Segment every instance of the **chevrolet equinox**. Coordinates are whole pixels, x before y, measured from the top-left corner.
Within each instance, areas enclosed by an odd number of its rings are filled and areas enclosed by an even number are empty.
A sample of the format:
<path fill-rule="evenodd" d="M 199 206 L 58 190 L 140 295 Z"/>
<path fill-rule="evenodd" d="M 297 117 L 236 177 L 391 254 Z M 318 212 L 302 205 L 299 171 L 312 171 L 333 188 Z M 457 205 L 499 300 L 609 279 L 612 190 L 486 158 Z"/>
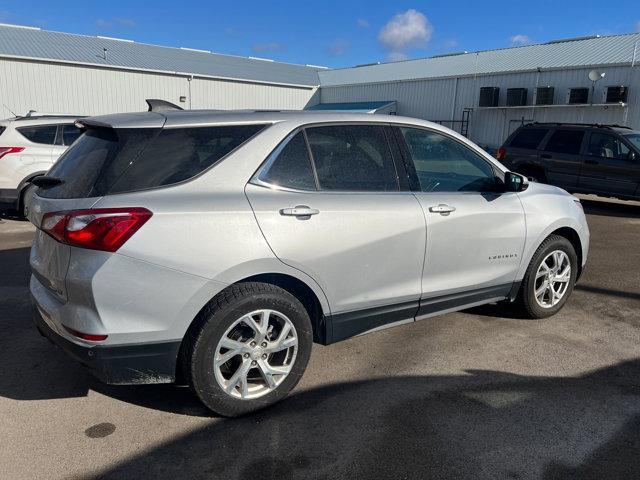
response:
<path fill-rule="evenodd" d="M 562 309 L 587 259 L 589 231 L 579 200 L 557 187 L 535 183 L 506 169 L 472 142 L 448 129 L 426 121 L 394 116 L 316 112 L 182 111 L 164 108 L 140 113 L 106 115 L 77 120 L 83 133 L 45 176 L 38 177 L 27 201 L 28 217 L 37 229 L 30 257 L 34 317 L 40 331 L 107 384 L 186 383 L 209 409 L 225 416 L 237 416 L 279 401 L 298 383 L 307 365 L 313 342 L 326 345 L 370 331 L 492 302 L 513 301 L 529 318 L 544 318 Z"/>

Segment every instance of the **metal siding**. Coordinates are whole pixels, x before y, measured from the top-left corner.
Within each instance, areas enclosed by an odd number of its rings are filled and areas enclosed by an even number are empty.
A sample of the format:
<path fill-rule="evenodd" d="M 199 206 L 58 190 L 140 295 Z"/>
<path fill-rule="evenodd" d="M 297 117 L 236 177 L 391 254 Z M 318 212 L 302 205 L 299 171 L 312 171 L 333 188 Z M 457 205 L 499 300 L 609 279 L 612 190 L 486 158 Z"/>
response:
<path fill-rule="evenodd" d="M 248 80 L 259 82 L 317 86 L 319 82 L 316 67 L 261 60 L 238 56 L 210 53 L 88 36 L 12 26 L 0 25 L 0 55 L 27 58 L 120 67 L 143 70 L 152 70 Z M 103 47 L 107 49 L 106 60 L 104 56 Z"/>
<path fill-rule="evenodd" d="M 383 83 L 326 87 L 320 89 L 321 103 L 381 101 L 379 100 L 397 100 L 397 114 L 429 120 L 461 120 L 462 110 L 467 107 L 474 108 L 470 123 L 469 137 L 479 144 L 494 147 L 499 146 L 521 121 L 558 122 L 602 123 L 624 123 L 627 109 L 626 124 L 640 130 L 640 86 L 640 68 L 627 66 L 619 67 L 601 67 L 607 76 L 596 85 L 595 103 L 601 103 L 604 88 L 610 85 L 626 85 L 630 87 L 627 108 L 613 106 L 532 108 L 537 72 L 487 75 L 458 78 L 454 114 L 452 119 L 452 108 L 456 78 L 444 79 L 402 81 Z M 564 104 L 567 89 L 573 87 L 592 87 L 588 77 L 589 68 L 577 69 L 540 71 L 539 86 L 555 86 L 555 104 Z M 527 87 L 527 107 L 504 109 L 477 109 L 479 90 L 483 86 L 496 86 L 500 88 L 500 105 L 506 104 L 506 88 Z"/>
<path fill-rule="evenodd" d="M 614 65 L 632 62 L 635 47 L 640 41 L 640 33 L 629 34 L 543 44 L 476 52 L 459 55 L 411 60 L 358 67 L 318 71 L 321 87 L 341 85 L 416 79 L 471 76 L 506 72 L 529 71 L 539 68 L 546 69 L 576 68 L 595 65 Z M 640 52 L 636 52 L 636 60 L 640 56 Z"/>
<path fill-rule="evenodd" d="M 45 113 L 63 113 L 92 115 L 121 112 L 146 110 L 145 98 L 161 98 L 188 108 L 189 103 L 179 103 L 179 96 L 188 96 L 189 88 L 187 76 L 180 76 L 45 63 L 0 59 L 0 102 L 20 115 L 32 109 Z M 209 79 L 195 78 L 192 82 L 192 108 L 237 109 L 302 109 L 312 100 L 316 88 L 299 88 Z M 0 117 L 7 117 L 12 114 L 2 106 L 3 113 Z"/>

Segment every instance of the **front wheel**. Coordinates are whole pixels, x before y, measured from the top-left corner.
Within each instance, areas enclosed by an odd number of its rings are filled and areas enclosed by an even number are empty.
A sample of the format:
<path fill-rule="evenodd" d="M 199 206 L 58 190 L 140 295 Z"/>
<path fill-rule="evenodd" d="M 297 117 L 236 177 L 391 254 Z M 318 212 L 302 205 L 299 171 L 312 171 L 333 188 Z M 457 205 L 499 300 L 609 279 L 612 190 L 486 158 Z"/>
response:
<path fill-rule="evenodd" d="M 312 345 L 311 323 L 304 307 L 294 296 L 279 287 L 269 284 L 253 282 L 235 285 L 212 302 L 211 306 L 201 314 L 199 327 L 190 337 L 186 346 L 186 374 L 195 393 L 208 408 L 221 415 L 233 417 L 254 411 L 279 401 L 298 383 L 308 363 Z"/>
<path fill-rule="evenodd" d="M 566 238 L 556 235 L 550 235 L 540 246 L 533 256 L 526 272 L 515 304 L 530 318 L 544 318 L 555 314 L 563 307 L 572 291 L 577 277 L 578 260 L 574 247 Z"/>

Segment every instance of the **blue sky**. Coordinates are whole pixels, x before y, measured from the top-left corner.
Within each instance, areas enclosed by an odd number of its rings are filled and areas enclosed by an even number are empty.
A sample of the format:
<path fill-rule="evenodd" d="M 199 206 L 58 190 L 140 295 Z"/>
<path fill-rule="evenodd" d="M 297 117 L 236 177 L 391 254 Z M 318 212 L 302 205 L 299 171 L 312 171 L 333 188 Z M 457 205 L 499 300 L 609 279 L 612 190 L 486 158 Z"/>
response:
<path fill-rule="evenodd" d="M 47 29 L 81 34 L 113 36 L 166 46 L 199 48 L 221 53 L 258 56 L 295 63 L 305 63 L 338 67 L 380 61 L 421 57 L 449 52 L 490 49 L 583 35 L 627 33 L 640 30 L 640 9 L 636 0 L 617 0 L 613 9 L 601 1 L 540 0 L 526 2 L 510 1 L 350 1 L 324 0 L 320 2 L 250 1 L 240 0 L 219 2 L 161 0 L 149 1 L 92 1 L 0 0 L 0 22 L 38 26 Z"/>

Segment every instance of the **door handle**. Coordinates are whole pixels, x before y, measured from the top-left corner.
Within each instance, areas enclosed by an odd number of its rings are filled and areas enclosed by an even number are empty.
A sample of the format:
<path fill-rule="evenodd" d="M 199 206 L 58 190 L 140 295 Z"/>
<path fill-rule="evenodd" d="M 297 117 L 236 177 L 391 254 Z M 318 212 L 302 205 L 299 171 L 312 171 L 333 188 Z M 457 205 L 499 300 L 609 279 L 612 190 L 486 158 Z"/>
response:
<path fill-rule="evenodd" d="M 440 204 L 436 206 L 431 206 L 428 211 L 435 213 L 439 213 L 442 215 L 446 216 L 450 214 L 452 212 L 456 210 L 456 208 L 452 206 L 445 204 Z"/>
<path fill-rule="evenodd" d="M 546 159 L 550 159 L 553 157 L 549 154 L 541 154 L 541 158 Z"/>
<path fill-rule="evenodd" d="M 598 161 L 594 160 L 587 159 L 586 161 L 585 159 L 585 163 L 588 164 L 594 165 L 598 165 L 599 163 Z"/>
<path fill-rule="evenodd" d="M 285 208 L 280 210 L 280 214 L 284 216 L 307 217 L 314 215 L 319 214 L 319 210 L 311 208 L 305 205 L 299 205 L 292 208 Z"/>

